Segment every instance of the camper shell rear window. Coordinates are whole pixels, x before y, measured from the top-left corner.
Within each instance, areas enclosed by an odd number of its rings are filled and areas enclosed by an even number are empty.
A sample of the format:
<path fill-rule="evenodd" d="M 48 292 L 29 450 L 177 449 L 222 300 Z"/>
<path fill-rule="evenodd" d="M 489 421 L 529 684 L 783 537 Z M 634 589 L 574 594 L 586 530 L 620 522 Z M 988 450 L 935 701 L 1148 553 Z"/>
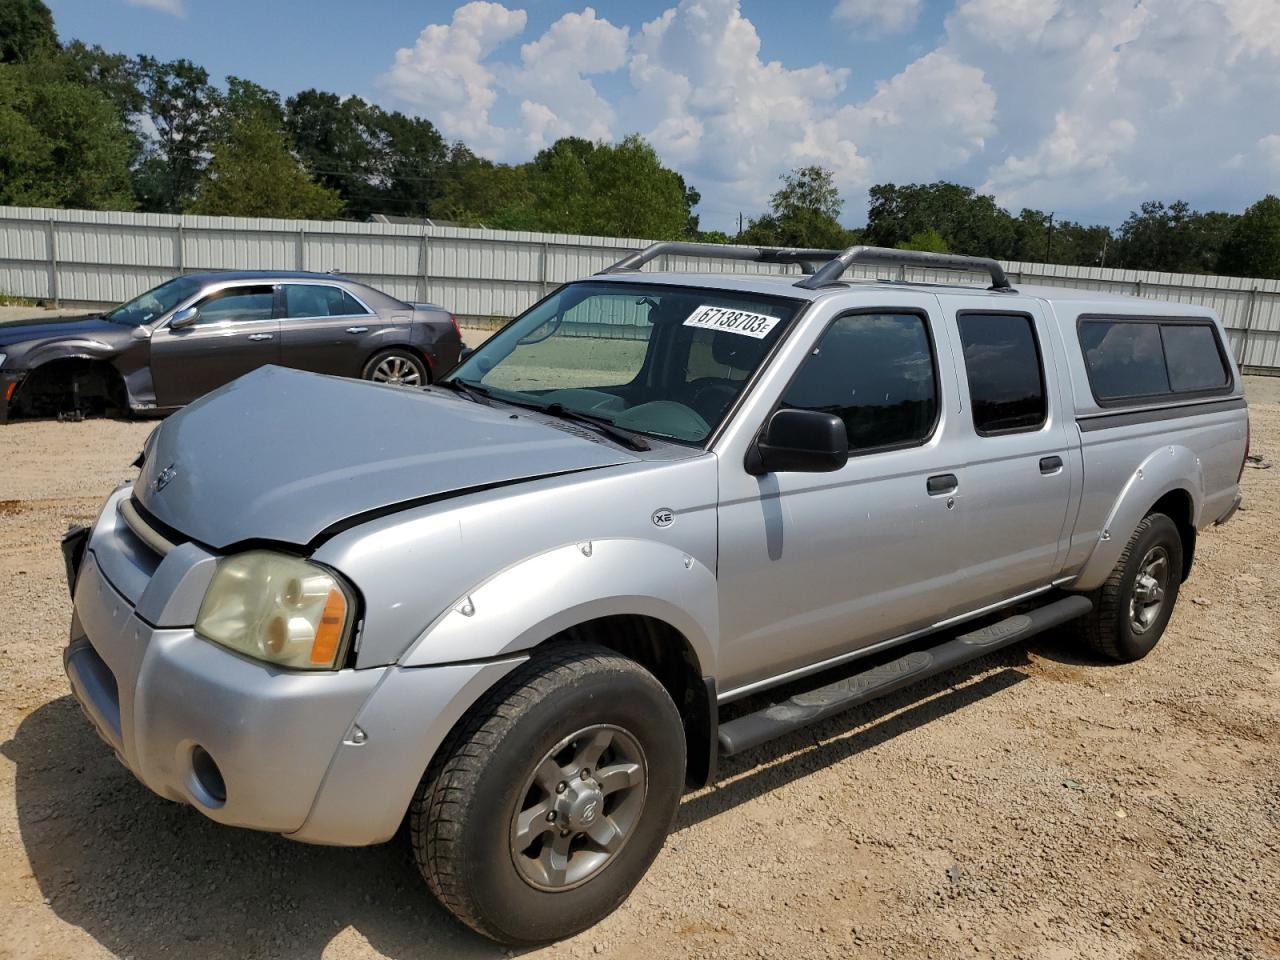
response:
<path fill-rule="evenodd" d="M 1215 325 L 1207 318 L 1081 316 L 1078 325 L 1078 336 L 1094 398 L 1103 406 L 1166 399 L 1184 399 L 1228 393 L 1233 386 L 1228 359 Z"/>

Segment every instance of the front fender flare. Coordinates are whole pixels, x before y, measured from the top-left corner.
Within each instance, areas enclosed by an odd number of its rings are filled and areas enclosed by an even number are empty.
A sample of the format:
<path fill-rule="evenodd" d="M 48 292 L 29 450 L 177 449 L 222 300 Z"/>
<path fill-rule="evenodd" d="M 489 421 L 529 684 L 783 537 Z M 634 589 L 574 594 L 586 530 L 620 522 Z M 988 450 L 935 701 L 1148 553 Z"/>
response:
<path fill-rule="evenodd" d="M 1092 590 L 1102 585 L 1115 567 L 1135 529 L 1156 502 L 1170 492 L 1183 491 L 1191 497 L 1193 522 L 1199 517 L 1204 497 L 1203 471 L 1201 461 L 1191 449 L 1180 445 L 1163 446 L 1140 463 L 1128 479 L 1105 521 L 1097 544 L 1072 585 L 1073 589 Z"/>
<path fill-rule="evenodd" d="M 718 599 L 715 572 L 684 551 L 662 543 L 637 539 L 607 539 L 564 545 L 520 561 L 479 584 L 457 599 L 411 646 L 399 662 L 408 667 L 496 658 L 527 650 L 569 628 L 597 618 L 614 615 L 642 615 L 661 620 L 680 632 L 693 648 L 703 676 L 714 676 L 718 643 Z"/>

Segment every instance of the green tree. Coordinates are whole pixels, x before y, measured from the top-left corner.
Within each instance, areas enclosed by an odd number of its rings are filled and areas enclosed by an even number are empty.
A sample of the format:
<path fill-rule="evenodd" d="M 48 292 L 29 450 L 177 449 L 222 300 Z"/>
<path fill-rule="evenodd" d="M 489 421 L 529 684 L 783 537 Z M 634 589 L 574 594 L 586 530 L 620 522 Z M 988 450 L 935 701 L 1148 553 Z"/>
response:
<path fill-rule="evenodd" d="M 329 219 L 337 217 L 342 209 L 342 201 L 337 192 L 314 182 L 296 157 L 290 152 L 287 140 L 274 114 L 261 105 L 250 107 L 246 114 L 229 118 L 225 140 L 217 144 L 188 212 L 200 214 L 291 218 Z"/>
<path fill-rule="evenodd" d="M 1280 197 L 1270 194 L 1251 206 L 1235 221 L 1221 250 L 1217 268 L 1219 273 L 1234 276 L 1280 279 Z"/>
<path fill-rule="evenodd" d="M 442 195 L 432 206 L 432 216 L 469 225 L 481 225 L 495 228 L 535 230 L 543 228 L 533 209 L 534 198 L 530 184 L 530 165 L 498 164 L 477 156 L 464 145 L 460 143 L 452 145 L 443 173 L 444 186 Z"/>
<path fill-rule="evenodd" d="M 40 0 L 0 0 L 0 63 L 22 63 L 54 54 L 59 48 L 52 15 L 48 7 Z"/>
<path fill-rule="evenodd" d="M 377 108 L 356 97 L 341 97 L 336 94 L 310 89 L 289 98 L 285 106 L 285 128 L 297 154 L 318 182 L 337 191 L 344 201 L 349 215 L 362 220 L 375 212 L 389 212 L 383 202 L 386 187 L 380 182 L 377 155 L 380 138 L 376 131 Z"/>
<path fill-rule="evenodd" d="M 137 74 L 144 105 L 144 113 L 155 133 L 146 144 L 144 157 L 136 172 L 136 191 L 144 209 L 165 212 L 178 212 L 189 203 L 218 132 L 222 95 L 209 81 L 207 71 L 185 59 L 163 62 L 144 55 L 137 59 Z"/>
<path fill-rule="evenodd" d="M 1017 235 L 1012 218 L 990 196 L 978 194 L 973 188 L 943 181 L 932 183 L 900 186 L 890 183 L 871 187 L 865 241 L 870 244 L 891 247 L 909 242 L 913 236 L 933 230 L 939 233 L 951 251 L 961 254 L 1011 259 L 1015 249 Z"/>
<path fill-rule="evenodd" d="M 837 220 L 843 205 L 832 172 L 818 166 L 808 166 L 795 169 L 782 177 L 783 186 L 772 196 L 769 213 L 753 219 L 737 238 L 737 242 L 763 246 L 805 247 L 831 249 L 848 246 L 851 234 Z"/>
<path fill-rule="evenodd" d="M 136 142 L 123 124 L 114 105 L 101 93 L 77 80 L 75 67 L 60 55 L 19 63 L 0 64 L 0 204 L 128 210 L 133 207 L 129 165 Z"/>
<path fill-rule="evenodd" d="M 898 245 L 898 249 L 916 251 L 946 253 L 950 251 L 945 239 L 936 229 L 930 229 L 918 233 L 902 243 Z"/>
<path fill-rule="evenodd" d="M 1132 212 L 1118 231 L 1116 265 L 1132 269 L 1185 273 L 1208 273 L 1217 268 L 1220 253 L 1236 219 L 1233 215 L 1217 212 L 1197 213 L 1185 201 L 1177 201 L 1167 206 L 1161 201 L 1144 202 L 1139 211 Z"/>

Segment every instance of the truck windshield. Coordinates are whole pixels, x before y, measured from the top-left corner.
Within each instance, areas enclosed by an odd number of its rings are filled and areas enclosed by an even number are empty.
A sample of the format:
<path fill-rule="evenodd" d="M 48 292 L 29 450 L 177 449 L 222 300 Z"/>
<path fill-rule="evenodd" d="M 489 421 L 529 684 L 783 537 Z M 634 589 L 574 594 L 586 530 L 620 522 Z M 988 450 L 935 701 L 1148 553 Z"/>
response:
<path fill-rule="evenodd" d="M 627 430 L 690 443 L 703 443 L 728 412 L 749 379 L 801 307 L 804 301 L 750 294 L 652 284 L 589 281 L 566 286 L 489 339 L 447 378 L 511 403 L 589 416 Z"/>
<path fill-rule="evenodd" d="M 149 290 L 139 296 L 116 307 L 104 315 L 104 318 L 114 323 L 131 326 L 138 326 L 157 320 L 200 289 L 200 281 L 191 278 L 178 277 Z"/>

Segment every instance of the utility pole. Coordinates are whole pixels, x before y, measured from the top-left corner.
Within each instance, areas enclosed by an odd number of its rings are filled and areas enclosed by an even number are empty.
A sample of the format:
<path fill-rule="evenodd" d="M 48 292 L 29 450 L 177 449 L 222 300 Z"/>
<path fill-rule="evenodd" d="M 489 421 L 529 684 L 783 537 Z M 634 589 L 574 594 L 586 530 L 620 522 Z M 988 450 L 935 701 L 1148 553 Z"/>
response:
<path fill-rule="evenodd" d="M 740 235 L 743 230 L 743 213 L 740 211 L 738 215 L 738 234 Z"/>
<path fill-rule="evenodd" d="M 1106 263 L 1107 246 L 1110 236 L 1110 231 L 1104 236 L 1100 266 L 1105 269 Z"/>
<path fill-rule="evenodd" d="M 1051 262 L 1051 256 L 1053 229 L 1053 225 L 1055 214 L 1051 212 L 1048 218 L 1045 261 L 1047 263 Z"/>

